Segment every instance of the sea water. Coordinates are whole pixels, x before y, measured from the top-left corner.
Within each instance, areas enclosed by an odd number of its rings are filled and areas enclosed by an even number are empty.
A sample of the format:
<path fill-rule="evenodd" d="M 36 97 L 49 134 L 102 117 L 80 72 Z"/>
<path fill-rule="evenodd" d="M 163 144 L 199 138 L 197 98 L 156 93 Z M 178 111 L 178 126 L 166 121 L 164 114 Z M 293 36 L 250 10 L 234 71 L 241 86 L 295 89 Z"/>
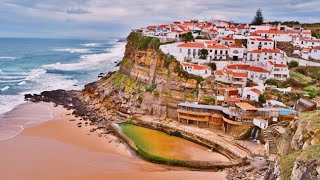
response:
<path fill-rule="evenodd" d="M 87 83 L 97 80 L 99 72 L 106 73 L 117 69 L 116 65 L 122 58 L 125 48 L 125 42 L 120 42 L 116 39 L 94 40 L 70 39 L 40 39 L 6 38 L 0 38 L 0 121 L 4 114 L 20 104 L 24 103 L 24 94 L 32 93 L 30 94 L 39 93 L 46 90 L 64 89 L 68 90 L 73 89 L 81 89 Z"/>

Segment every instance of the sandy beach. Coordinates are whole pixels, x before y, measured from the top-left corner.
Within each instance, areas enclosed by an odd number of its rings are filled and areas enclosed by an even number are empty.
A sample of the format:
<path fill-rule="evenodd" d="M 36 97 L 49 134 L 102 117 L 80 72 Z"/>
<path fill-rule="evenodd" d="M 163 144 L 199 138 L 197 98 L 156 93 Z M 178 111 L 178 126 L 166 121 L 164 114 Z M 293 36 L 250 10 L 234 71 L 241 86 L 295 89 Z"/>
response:
<path fill-rule="evenodd" d="M 91 126 L 83 121 L 71 115 L 71 112 L 61 107 L 54 107 L 53 104 L 45 103 L 29 103 L 17 107 L 12 111 L 6 114 L 1 121 L 0 126 L 1 133 L 0 150 L 0 179 L 21 180 L 36 179 L 78 179 L 82 180 L 89 179 L 182 179 L 225 179 L 227 173 L 223 172 L 215 172 L 193 171 L 188 169 L 164 166 L 150 163 L 143 160 L 137 157 L 123 144 L 114 136 L 107 134 L 101 134 L 101 131 L 90 132 Z M 7 125 L 10 120 L 10 126 Z M 81 127 L 78 126 L 81 121 Z"/>

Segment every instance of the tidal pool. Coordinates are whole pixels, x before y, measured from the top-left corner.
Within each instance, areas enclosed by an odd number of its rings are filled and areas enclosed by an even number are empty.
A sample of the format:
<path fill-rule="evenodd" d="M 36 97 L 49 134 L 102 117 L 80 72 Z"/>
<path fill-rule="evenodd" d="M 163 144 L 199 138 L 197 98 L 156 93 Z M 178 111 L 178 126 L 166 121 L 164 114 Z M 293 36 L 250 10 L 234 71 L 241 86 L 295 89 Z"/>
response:
<path fill-rule="evenodd" d="M 211 161 L 230 162 L 228 158 L 221 154 L 213 151 L 214 152 L 208 151 L 207 148 L 187 140 L 175 136 L 171 136 L 163 132 L 155 130 L 134 125 L 130 124 L 121 124 L 120 126 L 124 134 L 125 134 L 139 147 L 146 152 L 153 155 L 169 159 L 184 160 L 207 161 Z"/>

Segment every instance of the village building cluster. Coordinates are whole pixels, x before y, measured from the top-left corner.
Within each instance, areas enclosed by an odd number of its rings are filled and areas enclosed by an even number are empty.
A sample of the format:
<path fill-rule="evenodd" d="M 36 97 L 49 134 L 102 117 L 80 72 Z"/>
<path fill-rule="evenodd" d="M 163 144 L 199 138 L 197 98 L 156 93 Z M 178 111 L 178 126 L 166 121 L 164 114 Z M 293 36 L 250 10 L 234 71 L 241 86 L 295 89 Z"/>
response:
<path fill-rule="evenodd" d="M 184 102 L 179 104 L 177 112 L 180 123 L 192 124 L 202 127 L 220 127 L 224 132 L 233 134 L 236 131 L 242 132 L 245 127 L 253 126 L 258 128 L 259 130 L 266 129 L 270 124 L 284 120 L 294 120 L 297 116 L 297 111 L 303 108 L 306 102 L 301 100 L 294 109 L 287 107 L 281 102 L 273 100 L 265 100 L 263 106 L 255 104 L 261 104 L 261 97 L 267 88 L 273 88 L 283 92 L 290 92 L 291 88 L 280 89 L 276 87 L 265 86 L 265 82 L 269 79 L 284 81 L 290 77 L 289 70 L 287 65 L 288 57 L 285 52 L 277 48 L 277 43 L 284 42 L 290 43 L 297 49 L 294 53 L 299 54 L 302 58 L 320 60 L 320 39 L 313 38 L 310 30 L 306 30 L 298 26 L 291 27 L 279 24 L 277 25 L 265 24 L 259 25 L 235 24 L 229 21 L 218 20 L 210 21 L 198 21 L 177 22 L 167 25 L 162 25 L 150 26 L 138 30 L 146 36 L 157 37 L 163 43 L 160 47 L 163 53 L 174 56 L 181 64 L 184 70 L 192 74 L 202 76 L 203 78 L 212 77 L 213 81 L 217 86 L 212 96 L 214 104 L 209 105 L 196 102 Z M 192 40 L 186 40 L 186 34 L 192 35 Z M 215 64 L 216 68 L 212 70 L 210 64 Z"/>

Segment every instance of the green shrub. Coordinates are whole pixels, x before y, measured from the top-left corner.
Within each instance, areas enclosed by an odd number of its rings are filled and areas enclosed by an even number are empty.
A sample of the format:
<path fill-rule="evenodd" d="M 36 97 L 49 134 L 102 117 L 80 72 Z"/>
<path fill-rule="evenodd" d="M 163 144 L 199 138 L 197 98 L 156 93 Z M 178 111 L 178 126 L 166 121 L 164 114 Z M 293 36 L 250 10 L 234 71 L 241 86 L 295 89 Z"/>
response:
<path fill-rule="evenodd" d="M 305 94 L 306 94 L 311 98 L 315 98 L 319 93 L 319 87 L 313 86 L 307 86 L 309 87 L 305 87 L 303 90 Z"/>
<path fill-rule="evenodd" d="M 202 100 L 209 104 L 214 104 L 215 103 L 215 99 L 213 97 L 205 96 L 206 97 L 202 97 Z"/>
<path fill-rule="evenodd" d="M 279 88 L 285 88 L 290 87 L 290 83 L 286 82 L 288 81 L 283 81 L 271 78 L 271 79 L 266 80 L 265 84 L 277 86 Z"/>
<path fill-rule="evenodd" d="M 266 103 L 266 99 L 264 95 L 262 94 L 260 94 L 258 99 L 261 104 L 265 104 Z"/>
<path fill-rule="evenodd" d="M 293 60 L 291 61 L 287 64 L 289 68 L 298 67 L 299 65 L 300 64 L 296 61 Z"/>
<path fill-rule="evenodd" d="M 152 92 L 156 89 L 156 85 L 149 85 L 151 86 L 147 86 L 145 89 L 146 92 Z"/>

